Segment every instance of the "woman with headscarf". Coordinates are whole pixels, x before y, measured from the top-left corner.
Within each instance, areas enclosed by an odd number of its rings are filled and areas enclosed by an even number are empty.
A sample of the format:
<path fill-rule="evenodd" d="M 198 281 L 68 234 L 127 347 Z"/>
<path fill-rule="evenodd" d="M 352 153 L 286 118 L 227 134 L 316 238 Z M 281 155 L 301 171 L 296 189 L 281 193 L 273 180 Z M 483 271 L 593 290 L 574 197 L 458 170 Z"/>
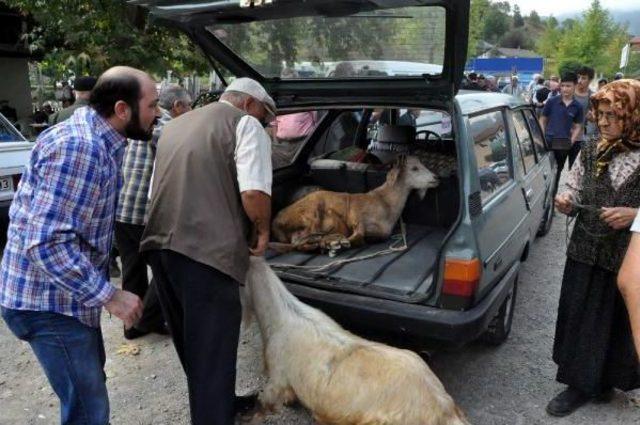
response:
<path fill-rule="evenodd" d="M 640 379 L 637 373 L 638 358 L 634 348 L 626 307 L 616 284 L 616 277 L 630 239 L 629 229 L 640 207 L 640 82 L 632 80 L 620 80 L 607 85 L 591 98 L 592 109 L 600 132 L 598 143 L 586 144 L 569 176 L 566 191 L 556 197 L 556 206 L 561 213 L 576 216 L 567 253 L 567 258 L 562 282 L 552 360 L 558 365 L 557 380 L 569 386 L 548 403 L 547 412 L 555 416 L 566 416 L 589 401 L 604 402 L 611 400 L 614 388 L 626 391 L 640 387 Z"/>

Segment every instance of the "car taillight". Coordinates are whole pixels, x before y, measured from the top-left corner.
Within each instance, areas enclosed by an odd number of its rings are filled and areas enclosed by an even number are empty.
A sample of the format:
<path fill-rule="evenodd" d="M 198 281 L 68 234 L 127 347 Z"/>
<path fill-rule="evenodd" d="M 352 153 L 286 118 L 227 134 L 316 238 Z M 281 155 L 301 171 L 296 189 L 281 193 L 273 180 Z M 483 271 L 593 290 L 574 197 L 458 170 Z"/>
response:
<path fill-rule="evenodd" d="M 465 259 L 448 258 L 445 260 L 444 277 L 444 283 L 442 293 L 450 296 L 470 298 L 474 295 L 479 283 L 481 275 L 481 264 L 479 259 L 475 258 L 469 260 Z"/>
<path fill-rule="evenodd" d="M 22 174 L 13 174 L 12 177 L 13 187 L 14 191 L 17 190 L 18 185 L 21 179 Z"/>

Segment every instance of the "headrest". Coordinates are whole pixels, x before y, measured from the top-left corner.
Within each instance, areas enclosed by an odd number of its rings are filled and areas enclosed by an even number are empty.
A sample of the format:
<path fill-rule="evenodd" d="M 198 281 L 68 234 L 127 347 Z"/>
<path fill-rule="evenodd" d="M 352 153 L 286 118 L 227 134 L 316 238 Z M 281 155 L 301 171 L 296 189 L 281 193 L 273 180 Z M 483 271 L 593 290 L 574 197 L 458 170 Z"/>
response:
<path fill-rule="evenodd" d="M 416 135 L 416 130 L 414 126 L 406 125 L 382 125 L 379 129 L 377 134 L 376 141 L 384 143 L 405 144 L 411 144 L 415 143 Z"/>

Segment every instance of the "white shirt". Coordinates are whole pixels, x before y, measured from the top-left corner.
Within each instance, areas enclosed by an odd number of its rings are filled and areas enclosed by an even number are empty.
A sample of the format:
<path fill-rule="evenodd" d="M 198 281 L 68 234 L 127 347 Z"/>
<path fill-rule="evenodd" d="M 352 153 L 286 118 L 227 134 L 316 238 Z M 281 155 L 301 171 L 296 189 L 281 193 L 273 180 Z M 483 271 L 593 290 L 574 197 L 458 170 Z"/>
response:
<path fill-rule="evenodd" d="M 631 227 L 631 231 L 635 233 L 640 233 L 640 211 L 639 211 Z"/>
<path fill-rule="evenodd" d="M 245 115 L 240 120 L 236 128 L 236 147 L 234 153 L 234 157 L 236 164 L 238 184 L 240 192 L 252 190 L 257 190 L 271 196 L 272 180 L 271 139 L 257 119 L 250 115 Z"/>

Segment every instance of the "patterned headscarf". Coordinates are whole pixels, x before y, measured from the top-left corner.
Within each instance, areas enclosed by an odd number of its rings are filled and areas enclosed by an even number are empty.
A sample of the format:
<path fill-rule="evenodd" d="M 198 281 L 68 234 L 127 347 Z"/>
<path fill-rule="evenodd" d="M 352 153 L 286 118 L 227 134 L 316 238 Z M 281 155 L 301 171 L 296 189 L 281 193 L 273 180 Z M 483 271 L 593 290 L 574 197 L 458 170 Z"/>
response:
<path fill-rule="evenodd" d="M 629 79 L 621 79 L 610 83 L 606 85 L 590 98 L 596 123 L 599 119 L 598 106 L 601 102 L 608 102 L 612 107 L 612 111 L 621 123 L 622 129 L 622 136 L 615 140 L 608 140 L 601 136 L 597 146 L 597 162 L 596 167 L 598 176 L 604 173 L 612 159 L 616 154 L 640 148 L 640 81 Z"/>

